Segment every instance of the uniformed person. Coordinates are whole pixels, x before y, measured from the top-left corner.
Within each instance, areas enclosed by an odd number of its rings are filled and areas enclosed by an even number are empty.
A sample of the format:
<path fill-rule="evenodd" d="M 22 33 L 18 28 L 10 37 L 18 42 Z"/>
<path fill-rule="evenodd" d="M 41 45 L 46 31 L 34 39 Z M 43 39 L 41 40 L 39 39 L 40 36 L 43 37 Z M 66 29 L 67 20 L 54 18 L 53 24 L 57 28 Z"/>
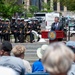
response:
<path fill-rule="evenodd" d="M 34 20 L 30 20 L 33 22 L 31 24 L 32 30 L 35 30 L 35 27 Z"/>
<path fill-rule="evenodd" d="M 37 26 L 37 33 L 40 34 L 41 34 L 41 25 L 39 23 Z"/>
<path fill-rule="evenodd" d="M 12 21 L 10 27 L 11 27 L 11 31 L 14 36 L 15 40 L 15 43 L 19 42 L 17 41 L 18 39 L 18 26 L 16 22 L 16 19 L 14 18 L 12 18 Z"/>
<path fill-rule="evenodd" d="M 35 31 L 39 34 L 41 34 L 41 26 L 38 21 L 39 20 L 35 20 Z"/>
<path fill-rule="evenodd" d="M 33 27 L 34 31 L 37 31 L 37 25 L 35 20 L 34 22 L 34 29 Z"/>
<path fill-rule="evenodd" d="M 34 41 L 34 36 L 32 32 L 32 28 L 30 24 L 28 23 L 27 27 L 26 36 L 28 36 L 29 34 L 30 39 L 30 43 L 33 43 Z"/>
<path fill-rule="evenodd" d="M 9 19 L 6 19 L 5 24 L 3 26 L 3 37 L 5 41 L 10 41 L 10 25 L 9 21 L 10 23 Z"/>
<path fill-rule="evenodd" d="M 24 18 L 21 18 L 21 21 L 20 26 L 21 30 L 20 34 L 23 34 L 24 36 L 24 25 L 25 21 L 24 23 Z"/>
<path fill-rule="evenodd" d="M 19 42 L 22 43 L 24 42 L 24 18 L 21 18 L 21 21 L 19 27 Z"/>
<path fill-rule="evenodd" d="M 2 42 L 4 39 L 3 34 L 4 36 L 3 31 L 3 27 L 5 23 L 5 22 L 3 18 L 1 19 L 2 25 L 2 31 L 1 36 L 2 34 L 2 40 L 1 38 Z"/>
<path fill-rule="evenodd" d="M 2 43 L 2 28 L 3 30 L 2 25 L 2 21 L 0 17 L 0 40 Z"/>
<path fill-rule="evenodd" d="M 18 29 L 17 32 L 17 36 L 18 38 L 17 39 L 19 40 L 19 36 L 21 32 L 22 31 L 20 27 L 21 21 L 21 19 L 19 18 L 17 18 L 17 25 Z M 19 42 L 21 41 L 17 41 Z"/>
<path fill-rule="evenodd" d="M 28 32 L 28 27 L 29 23 L 26 21 L 25 20 L 24 28 L 24 32 L 25 38 L 25 42 L 29 42 L 30 40 L 29 41 L 27 30 Z"/>

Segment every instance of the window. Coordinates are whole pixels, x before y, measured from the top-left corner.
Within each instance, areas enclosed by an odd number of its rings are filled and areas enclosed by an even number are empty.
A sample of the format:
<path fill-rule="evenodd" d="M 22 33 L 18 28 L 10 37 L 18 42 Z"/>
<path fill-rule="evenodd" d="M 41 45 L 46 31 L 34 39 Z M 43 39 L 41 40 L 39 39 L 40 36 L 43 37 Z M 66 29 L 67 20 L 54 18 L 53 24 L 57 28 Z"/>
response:
<path fill-rule="evenodd" d="M 57 10 L 57 2 L 55 2 L 53 3 L 54 7 L 54 10 Z"/>

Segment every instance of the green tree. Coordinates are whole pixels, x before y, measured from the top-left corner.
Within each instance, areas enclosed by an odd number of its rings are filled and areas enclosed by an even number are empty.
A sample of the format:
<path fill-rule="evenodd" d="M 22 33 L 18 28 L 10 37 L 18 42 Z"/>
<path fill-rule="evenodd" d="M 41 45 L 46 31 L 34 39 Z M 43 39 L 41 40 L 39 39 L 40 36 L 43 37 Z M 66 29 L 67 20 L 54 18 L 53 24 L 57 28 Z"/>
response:
<path fill-rule="evenodd" d="M 23 5 L 21 5 L 17 4 L 17 0 L 1 0 L 0 3 L 0 16 L 1 16 L 5 18 L 8 18 L 6 17 L 10 18 L 16 13 L 24 11 L 21 9 L 23 9 Z"/>
<path fill-rule="evenodd" d="M 48 3 L 43 3 L 42 7 L 47 10 L 51 8 L 50 7 Z"/>
<path fill-rule="evenodd" d="M 43 11 L 44 12 L 51 12 L 50 7 L 50 1 L 47 2 L 49 3 L 44 3 L 46 2 L 42 3 Z"/>
<path fill-rule="evenodd" d="M 75 0 L 55 0 L 53 1 L 58 1 L 62 2 L 62 4 L 66 6 L 68 9 L 68 10 L 73 11 L 75 11 Z"/>
<path fill-rule="evenodd" d="M 64 5 L 68 7 L 68 10 L 75 11 L 75 0 L 64 0 Z"/>
<path fill-rule="evenodd" d="M 29 7 L 29 9 L 30 13 L 34 14 L 34 13 L 39 11 L 38 7 L 33 5 Z"/>

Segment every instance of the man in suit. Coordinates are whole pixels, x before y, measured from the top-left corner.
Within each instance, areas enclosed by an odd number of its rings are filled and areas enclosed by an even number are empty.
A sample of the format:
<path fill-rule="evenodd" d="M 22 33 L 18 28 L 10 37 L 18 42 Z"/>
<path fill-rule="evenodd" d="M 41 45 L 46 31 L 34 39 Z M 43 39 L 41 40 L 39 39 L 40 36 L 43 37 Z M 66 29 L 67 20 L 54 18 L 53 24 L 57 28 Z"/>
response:
<path fill-rule="evenodd" d="M 59 17 L 55 17 L 54 21 L 56 22 L 52 23 L 51 30 L 51 31 L 62 30 L 63 30 L 63 26 L 61 22 L 59 22 Z"/>

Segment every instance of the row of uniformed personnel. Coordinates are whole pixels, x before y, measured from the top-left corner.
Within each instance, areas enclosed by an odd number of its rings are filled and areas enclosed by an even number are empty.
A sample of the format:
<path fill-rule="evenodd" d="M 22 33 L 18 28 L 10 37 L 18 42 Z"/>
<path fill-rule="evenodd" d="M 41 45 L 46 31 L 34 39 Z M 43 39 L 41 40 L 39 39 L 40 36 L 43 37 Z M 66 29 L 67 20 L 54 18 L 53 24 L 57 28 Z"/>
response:
<path fill-rule="evenodd" d="M 8 20 L 7 18 L 5 22 L 4 19 L 0 19 L 0 37 L 1 41 L 4 40 L 10 41 L 10 34 L 13 34 L 14 36 L 15 42 L 18 42 L 19 39 L 19 42 L 24 42 L 24 41 L 26 38 L 28 34 L 30 37 L 30 42 L 33 42 L 34 40 L 34 35 L 32 34 L 32 30 L 34 30 L 39 33 L 38 34 L 42 33 L 41 32 L 41 27 L 37 20 L 34 22 L 33 20 L 32 23 L 25 22 L 23 18 L 22 19 L 18 18 L 16 23 L 16 19 L 14 18 L 13 17 L 11 22 L 10 23 L 9 18 Z"/>

